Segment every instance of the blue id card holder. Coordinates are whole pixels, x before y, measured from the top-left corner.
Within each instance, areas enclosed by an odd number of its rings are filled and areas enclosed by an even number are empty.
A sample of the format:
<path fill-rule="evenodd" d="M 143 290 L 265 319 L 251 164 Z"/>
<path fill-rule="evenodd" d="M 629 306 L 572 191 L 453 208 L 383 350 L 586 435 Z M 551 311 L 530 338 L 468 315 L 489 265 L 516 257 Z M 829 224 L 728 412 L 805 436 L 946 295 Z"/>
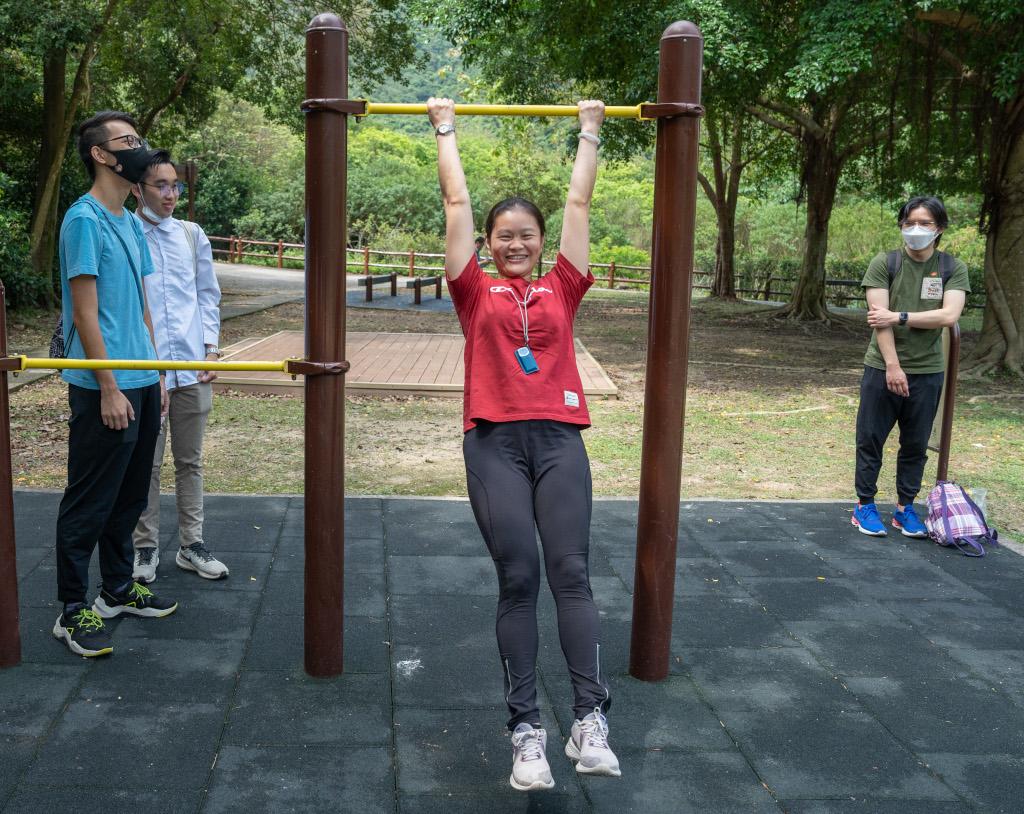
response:
<path fill-rule="evenodd" d="M 515 350 L 515 357 L 523 372 L 528 375 L 539 371 L 539 367 L 529 346 L 523 346 Z"/>

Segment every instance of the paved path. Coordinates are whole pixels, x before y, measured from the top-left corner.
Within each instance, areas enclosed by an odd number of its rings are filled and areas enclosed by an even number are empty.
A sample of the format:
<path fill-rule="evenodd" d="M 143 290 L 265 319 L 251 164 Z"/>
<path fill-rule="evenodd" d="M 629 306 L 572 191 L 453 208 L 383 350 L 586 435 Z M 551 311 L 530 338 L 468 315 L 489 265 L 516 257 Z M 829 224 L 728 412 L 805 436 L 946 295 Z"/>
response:
<path fill-rule="evenodd" d="M 208 499 L 207 539 L 233 570 L 227 582 L 207 583 L 174 567 L 171 498 L 163 496 L 163 561 L 156 587 L 182 604 L 167 620 L 115 620 L 115 655 L 95 662 L 74 658 L 49 635 L 57 613 L 52 543 L 58 493 L 17 492 L 16 509 L 24 665 L 0 673 L 0 811 L 8 812 L 347 812 L 400 814 L 502 812 L 595 812 L 653 814 L 744 812 L 937 814 L 1020 811 L 1024 797 L 1024 614 L 1019 601 L 1024 559 L 1004 549 L 973 561 L 923 541 L 863 538 L 848 525 L 845 505 L 817 503 L 694 503 L 683 506 L 670 677 L 653 685 L 627 676 L 636 502 L 596 501 L 591 576 L 602 616 L 603 664 L 613 688 L 612 740 L 624 767 L 623 779 L 580 779 L 559 751 L 570 726 L 569 691 L 550 596 L 541 595 L 540 692 L 556 786 L 554 792 L 521 794 L 507 786 L 510 758 L 493 632 L 495 578 L 466 501 L 353 498 L 347 502 L 346 674 L 334 679 L 311 680 L 302 673 L 302 498 L 216 495 Z"/>

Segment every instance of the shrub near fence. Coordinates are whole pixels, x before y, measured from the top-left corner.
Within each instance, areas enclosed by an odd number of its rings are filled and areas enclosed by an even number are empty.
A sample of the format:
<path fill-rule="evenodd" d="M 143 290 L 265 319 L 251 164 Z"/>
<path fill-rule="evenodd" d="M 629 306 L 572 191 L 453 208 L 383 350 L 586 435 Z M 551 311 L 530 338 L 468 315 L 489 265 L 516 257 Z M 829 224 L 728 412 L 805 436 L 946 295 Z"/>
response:
<path fill-rule="evenodd" d="M 741 298 L 771 301 L 788 301 L 800 272 L 801 262 L 797 259 L 737 258 L 735 282 L 736 292 Z M 304 263 L 304 244 L 236 237 L 209 236 L 215 258 L 232 263 L 242 262 L 302 270 Z M 443 253 L 381 250 L 364 247 L 347 249 L 347 273 L 369 275 L 378 270 L 396 271 L 406 277 L 431 276 L 443 273 Z M 830 305 L 866 308 L 860 283 L 870 258 L 859 261 L 827 261 L 826 266 L 826 300 Z M 611 289 L 644 289 L 650 286 L 650 270 L 648 266 L 609 262 L 589 265 L 598 286 Z M 713 281 L 714 255 L 696 257 L 693 289 L 709 291 Z M 983 269 L 970 268 L 972 292 L 967 301 L 967 309 L 984 309 Z M 541 268 L 553 264 L 553 257 L 541 260 Z M 485 271 L 494 274 L 493 266 Z"/>

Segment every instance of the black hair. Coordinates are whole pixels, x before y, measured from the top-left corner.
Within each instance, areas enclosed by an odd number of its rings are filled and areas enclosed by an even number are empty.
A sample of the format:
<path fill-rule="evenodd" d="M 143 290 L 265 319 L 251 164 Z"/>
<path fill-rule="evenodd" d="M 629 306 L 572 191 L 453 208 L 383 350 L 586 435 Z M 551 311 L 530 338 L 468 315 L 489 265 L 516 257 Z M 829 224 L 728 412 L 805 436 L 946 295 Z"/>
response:
<path fill-rule="evenodd" d="M 485 238 L 482 236 L 477 236 L 474 241 L 476 245 L 481 245 L 485 242 Z"/>
<path fill-rule="evenodd" d="M 128 124 L 137 130 L 138 125 L 135 119 L 126 112 L 106 110 L 98 113 L 80 123 L 77 130 L 76 144 L 79 155 L 91 179 L 95 181 L 96 173 L 94 161 L 91 154 L 91 148 L 100 144 L 106 140 L 107 132 L 106 125 L 113 121 L 120 121 Z"/>
<path fill-rule="evenodd" d="M 908 200 L 900 209 L 897 218 L 897 223 L 901 226 L 907 219 L 912 211 L 918 208 L 925 208 L 929 211 L 939 230 L 944 230 L 948 225 L 949 221 L 946 209 L 941 199 L 933 196 L 917 196 Z M 941 233 L 935 240 L 936 247 L 941 238 Z"/>
<path fill-rule="evenodd" d="M 173 161 L 169 151 L 161 149 L 155 149 L 152 153 L 151 159 L 147 165 L 143 177 L 154 167 L 166 164 L 171 165 L 177 173 L 178 168 Z"/>
<path fill-rule="evenodd" d="M 493 206 L 487 216 L 485 223 L 485 232 L 489 240 L 493 230 L 495 221 L 497 217 L 507 211 L 522 209 L 534 217 L 540 229 L 541 237 L 545 236 L 545 221 L 543 215 L 537 206 L 533 202 L 521 197 L 513 196 L 500 201 Z"/>

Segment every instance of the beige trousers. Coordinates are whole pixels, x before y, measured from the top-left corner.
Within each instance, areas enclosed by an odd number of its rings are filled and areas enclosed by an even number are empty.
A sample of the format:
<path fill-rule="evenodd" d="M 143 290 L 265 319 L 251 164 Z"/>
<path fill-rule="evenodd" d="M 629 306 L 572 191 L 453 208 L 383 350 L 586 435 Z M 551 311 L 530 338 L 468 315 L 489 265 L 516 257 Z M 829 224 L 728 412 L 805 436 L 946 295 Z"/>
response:
<path fill-rule="evenodd" d="M 208 417 L 212 407 L 212 385 L 208 383 L 197 383 L 169 391 L 169 414 L 162 424 L 154 455 L 147 508 L 142 514 L 133 534 L 133 543 L 136 548 L 159 546 L 159 532 L 160 475 L 168 431 L 171 436 L 171 449 L 174 462 L 179 544 L 184 547 L 203 541 L 203 494 L 202 443 Z"/>

